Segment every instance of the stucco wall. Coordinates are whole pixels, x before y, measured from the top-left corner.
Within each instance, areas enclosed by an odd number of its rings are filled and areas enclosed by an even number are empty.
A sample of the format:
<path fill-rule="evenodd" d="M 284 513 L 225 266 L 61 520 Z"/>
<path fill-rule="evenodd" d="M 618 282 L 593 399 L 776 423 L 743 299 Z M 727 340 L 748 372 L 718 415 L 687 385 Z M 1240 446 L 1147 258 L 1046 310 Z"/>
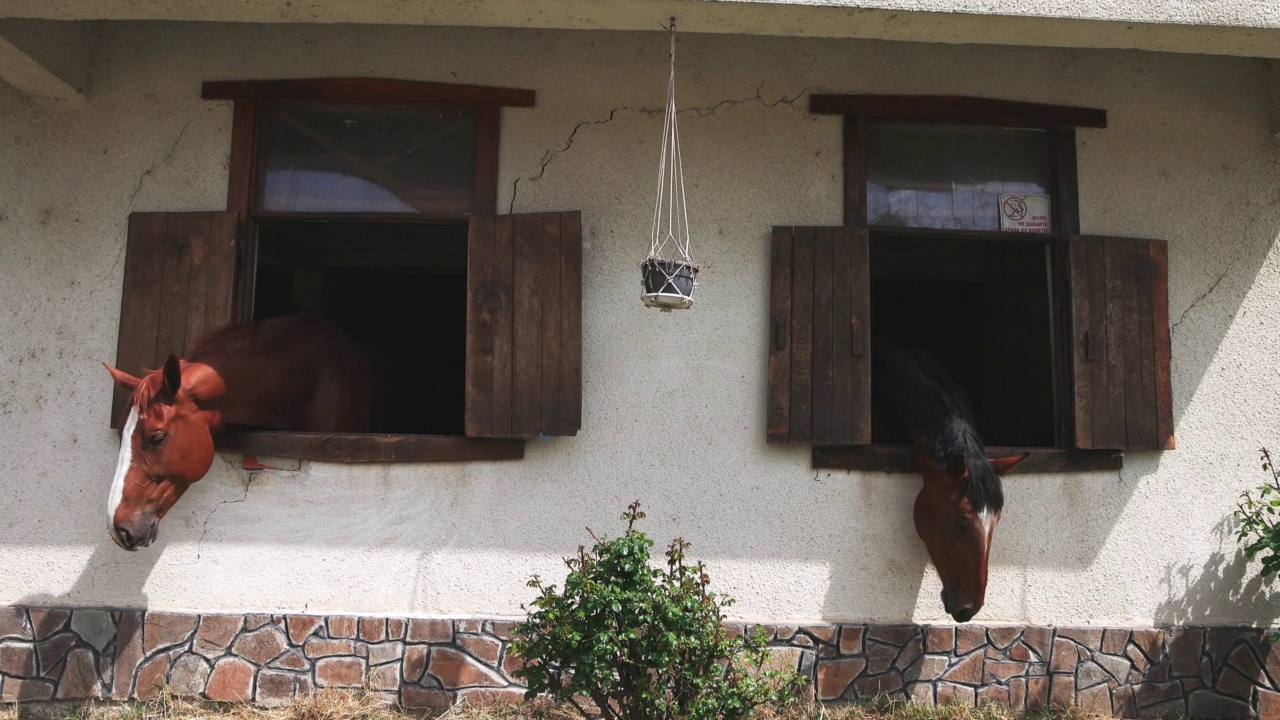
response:
<path fill-rule="evenodd" d="M 1280 405 L 1276 401 L 1280 260 L 1271 253 L 1280 225 L 1276 140 L 1269 134 L 1266 66 L 1257 61 L 1148 54 L 688 35 L 680 43 L 681 121 L 695 249 L 705 268 L 696 309 L 667 315 L 641 307 L 636 264 L 645 253 L 665 83 L 665 34 L 427 28 L 107 25 L 98 39 L 90 101 L 78 112 L 34 102 L 0 86 L 0 413 L 0 604 L 119 605 L 206 611 L 274 610 L 426 615 L 518 615 L 530 574 L 560 575 L 560 558 L 588 538 L 583 526 L 616 533 L 622 507 L 639 497 L 650 512 L 644 528 L 661 543 L 677 534 L 691 540 L 742 618 L 781 621 L 944 620 L 936 580 L 909 522 L 917 477 L 812 471 L 807 448 L 770 448 L 763 443 L 768 239 L 771 224 L 839 224 L 841 217 L 840 120 L 806 113 L 810 91 L 962 94 L 1106 108 L 1111 127 L 1078 134 L 1083 230 L 1169 239 L 1174 405 L 1178 451 L 1128 454 L 1123 472 L 1010 477 L 1005 517 L 997 529 L 984 622 L 1153 624 L 1272 622 L 1280 612 L 1236 554 L 1226 523 L 1238 493 L 1262 479 L 1255 450 L 1280 438 Z M 371 75 L 537 89 L 537 107 L 504 112 L 499 207 L 521 211 L 581 209 L 584 217 L 583 428 L 578 437 L 531 442 L 522 462 L 359 467 L 309 463 L 299 472 L 246 473 L 230 455 L 184 497 L 163 523 L 157 546 L 129 555 L 108 541 L 104 507 L 119 440 L 106 426 L 111 383 L 98 361 L 114 359 L 126 217 L 131 210 L 207 210 L 224 208 L 231 108 L 198 99 L 201 79 Z"/>

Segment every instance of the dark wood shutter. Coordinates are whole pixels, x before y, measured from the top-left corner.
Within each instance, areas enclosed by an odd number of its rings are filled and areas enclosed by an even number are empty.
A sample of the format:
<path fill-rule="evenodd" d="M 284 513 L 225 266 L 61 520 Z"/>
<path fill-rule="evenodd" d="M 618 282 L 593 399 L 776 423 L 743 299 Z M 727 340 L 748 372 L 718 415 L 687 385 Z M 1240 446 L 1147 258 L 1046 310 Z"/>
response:
<path fill-rule="evenodd" d="M 1076 446 L 1097 449 L 1174 449 L 1173 435 L 1166 241 L 1113 237 L 1075 236 L 1070 250 L 1073 317 L 1075 416 Z"/>
<path fill-rule="evenodd" d="M 466 354 L 465 428 L 467 437 L 533 437 L 539 435 L 575 435 L 581 425 L 581 217 L 578 211 L 475 217 L 470 222 L 468 249 L 468 298 Z"/>
<path fill-rule="evenodd" d="M 849 445 L 870 444 L 871 433 L 869 245 L 866 227 L 774 227 L 772 237 L 772 254 L 768 378 L 767 439 L 770 444 L 807 443 L 818 445 Z"/>
<path fill-rule="evenodd" d="M 117 368 L 135 375 L 160 367 L 170 352 L 182 355 L 205 333 L 230 321 L 235 272 L 237 213 L 231 212 L 132 213 L 129 218 L 116 363 Z M 120 412 L 127 400 L 125 392 L 117 387 L 112 406 L 111 427 L 118 427 Z"/>

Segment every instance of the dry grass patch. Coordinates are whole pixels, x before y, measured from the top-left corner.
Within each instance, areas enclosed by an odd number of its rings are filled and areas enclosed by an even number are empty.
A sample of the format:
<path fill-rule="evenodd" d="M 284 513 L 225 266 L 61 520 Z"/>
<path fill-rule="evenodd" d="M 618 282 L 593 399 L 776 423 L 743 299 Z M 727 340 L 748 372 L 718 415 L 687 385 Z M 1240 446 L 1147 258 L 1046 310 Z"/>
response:
<path fill-rule="evenodd" d="M 389 705 L 377 696 L 361 692 L 325 690 L 280 708 L 270 709 L 237 703 L 216 703 L 189 699 L 166 693 L 150 701 L 127 703 L 48 703 L 0 706 L 0 720 L 422 720 L 427 717 L 443 720 L 583 720 L 571 707 L 541 701 L 514 705 L 505 703 L 479 708 L 458 704 L 443 713 L 413 712 Z M 996 707 L 929 706 L 900 701 L 886 701 L 877 703 L 824 706 L 811 702 L 798 702 L 780 706 L 768 706 L 757 709 L 751 720 L 1014 720 L 1017 716 Z M 1071 709 L 1020 716 L 1040 720 L 1094 720 L 1105 717 Z"/>

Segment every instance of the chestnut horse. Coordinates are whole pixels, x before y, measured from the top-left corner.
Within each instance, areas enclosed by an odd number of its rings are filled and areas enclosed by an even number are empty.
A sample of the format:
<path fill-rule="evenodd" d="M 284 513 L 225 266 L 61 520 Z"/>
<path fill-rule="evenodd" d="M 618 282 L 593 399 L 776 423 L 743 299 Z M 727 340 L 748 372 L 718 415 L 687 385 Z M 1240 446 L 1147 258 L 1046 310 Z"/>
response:
<path fill-rule="evenodd" d="M 294 315 L 229 326 L 216 330 L 201 339 L 185 360 L 170 354 L 162 369 L 137 378 L 106 365 L 115 382 L 132 393 L 123 424 L 121 449 L 107 505 L 111 537 L 119 547 L 132 551 L 149 545 L 156 539 L 159 522 L 191 484 L 201 479 L 211 466 L 214 455 L 213 433 L 229 424 L 265 429 L 300 431 L 367 432 L 370 424 L 371 371 L 362 351 L 336 328 L 314 317 Z"/>
<path fill-rule="evenodd" d="M 977 429 L 972 405 L 963 390 L 925 352 L 905 350 L 888 340 L 876 338 L 873 344 L 873 393 L 877 403 L 901 423 L 910 436 L 924 481 L 914 503 L 913 522 L 943 583 L 942 600 L 946 612 L 961 624 L 971 619 L 984 604 L 993 531 L 1001 516 L 1004 500 L 1000 476 L 1008 473 L 1030 453 L 989 459 Z"/>

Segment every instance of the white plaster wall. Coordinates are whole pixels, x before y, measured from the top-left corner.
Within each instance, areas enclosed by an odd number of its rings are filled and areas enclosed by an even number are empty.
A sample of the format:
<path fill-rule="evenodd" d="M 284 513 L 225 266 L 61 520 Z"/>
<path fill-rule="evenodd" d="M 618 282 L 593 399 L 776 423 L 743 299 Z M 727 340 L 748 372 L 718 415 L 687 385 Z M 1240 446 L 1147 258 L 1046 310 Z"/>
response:
<path fill-rule="evenodd" d="M 558 577 L 561 558 L 587 539 L 584 527 L 617 533 L 624 505 L 639 497 L 650 514 L 643 526 L 658 542 L 685 536 L 743 619 L 944 621 L 935 577 L 909 522 L 916 477 L 812 471 L 807 448 L 766 447 L 764 421 L 769 229 L 774 224 L 838 224 L 841 219 L 840 119 L 806 113 L 808 91 L 961 94 L 1106 108 L 1111 127 L 1078 134 L 1083 230 L 1169 239 L 1176 452 L 1129 454 L 1122 472 L 1010 477 L 1005 518 L 997 530 L 984 621 L 1132 624 L 1272 622 L 1280 610 L 1236 553 L 1226 522 L 1238 492 L 1261 481 L 1257 446 L 1279 443 L 1280 260 L 1272 251 L 1280 225 L 1276 139 L 1269 134 L 1266 66 L 1258 61 L 1149 54 L 688 35 L 680 43 L 681 122 L 696 252 L 705 269 L 695 310 L 666 315 L 641 307 L 636 265 L 646 251 L 666 71 L 665 34 L 356 27 L 112 24 L 101 29 L 89 103 L 76 112 L 29 100 L 0 87 L 0 378 L 0 604 L 120 605 L 193 610 L 348 611 L 373 614 L 514 615 L 529 598 L 528 576 Z M 201 79 L 371 75 L 537 89 L 537 107 L 504 112 L 499 206 L 517 211 L 581 209 L 584 217 L 584 429 L 575 437 L 531 442 L 522 462 L 357 467 L 308 462 L 301 472 L 246 473 L 228 456 L 165 519 L 157 546 L 130 555 L 106 538 L 105 497 L 119 442 L 106 425 L 111 383 L 98 361 L 114 358 L 126 216 L 132 210 L 210 210 L 224 207 L 231 106 L 198 99 Z"/>

